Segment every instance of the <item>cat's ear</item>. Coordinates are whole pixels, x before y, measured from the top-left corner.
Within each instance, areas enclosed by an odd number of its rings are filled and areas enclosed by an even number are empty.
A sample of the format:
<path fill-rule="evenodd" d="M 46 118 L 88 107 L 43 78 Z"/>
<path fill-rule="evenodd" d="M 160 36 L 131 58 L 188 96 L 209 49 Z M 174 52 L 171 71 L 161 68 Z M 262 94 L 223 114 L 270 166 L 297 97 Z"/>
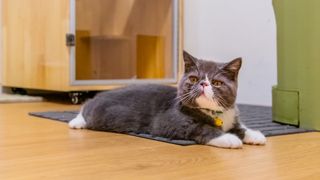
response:
<path fill-rule="evenodd" d="M 190 72 L 193 68 L 197 66 L 196 64 L 197 60 L 197 59 L 188 53 L 189 52 L 183 51 L 183 56 L 185 69 L 185 73 Z"/>
<path fill-rule="evenodd" d="M 239 57 L 233 60 L 228 63 L 226 63 L 223 67 L 223 69 L 227 71 L 233 75 L 234 77 L 235 78 L 236 78 L 241 67 L 242 63 L 242 59 L 243 58 Z"/>

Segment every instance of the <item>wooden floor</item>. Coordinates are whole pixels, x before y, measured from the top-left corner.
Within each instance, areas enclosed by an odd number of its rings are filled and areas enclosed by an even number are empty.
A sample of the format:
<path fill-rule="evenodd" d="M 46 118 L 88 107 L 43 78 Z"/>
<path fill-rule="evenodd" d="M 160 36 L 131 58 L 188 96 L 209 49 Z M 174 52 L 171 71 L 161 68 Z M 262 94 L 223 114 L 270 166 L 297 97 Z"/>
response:
<path fill-rule="evenodd" d="M 268 138 L 267 146 L 251 146 L 245 145 L 243 149 L 238 150 L 220 149 L 212 147 L 196 145 L 183 147 L 130 136 L 104 132 L 97 132 L 85 130 L 71 130 L 64 123 L 28 116 L 28 112 L 35 111 L 58 110 L 77 110 L 79 106 L 43 102 L 41 103 L 6 104 L 0 104 L 0 180 L 13 179 L 119 179 L 222 179 L 309 179 L 320 179 L 320 133 L 308 133 L 274 137 Z"/>

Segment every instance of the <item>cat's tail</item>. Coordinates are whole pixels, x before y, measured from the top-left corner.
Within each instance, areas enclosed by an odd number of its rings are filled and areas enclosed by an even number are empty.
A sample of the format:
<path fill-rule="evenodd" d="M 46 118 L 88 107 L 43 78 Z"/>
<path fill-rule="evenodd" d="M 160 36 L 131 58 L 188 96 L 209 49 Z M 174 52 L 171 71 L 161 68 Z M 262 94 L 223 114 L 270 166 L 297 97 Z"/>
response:
<path fill-rule="evenodd" d="M 82 129 L 86 128 L 86 122 L 84 117 L 83 116 L 83 110 L 84 106 L 82 106 L 78 115 L 68 123 L 69 127 L 73 129 Z"/>

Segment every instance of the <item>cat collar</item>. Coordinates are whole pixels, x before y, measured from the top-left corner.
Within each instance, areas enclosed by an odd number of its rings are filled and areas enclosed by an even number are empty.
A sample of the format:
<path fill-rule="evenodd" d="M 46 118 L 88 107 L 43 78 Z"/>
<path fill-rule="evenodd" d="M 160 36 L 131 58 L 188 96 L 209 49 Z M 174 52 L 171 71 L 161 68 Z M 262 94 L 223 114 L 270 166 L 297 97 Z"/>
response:
<path fill-rule="evenodd" d="M 200 108 L 200 109 L 205 110 L 211 113 L 211 114 L 213 118 L 214 123 L 217 127 L 221 127 L 223 124 L 223 120 L 218 116 L 224 113 L 222 112 L 224 111 L 217 111 L 204 108 Z"/>

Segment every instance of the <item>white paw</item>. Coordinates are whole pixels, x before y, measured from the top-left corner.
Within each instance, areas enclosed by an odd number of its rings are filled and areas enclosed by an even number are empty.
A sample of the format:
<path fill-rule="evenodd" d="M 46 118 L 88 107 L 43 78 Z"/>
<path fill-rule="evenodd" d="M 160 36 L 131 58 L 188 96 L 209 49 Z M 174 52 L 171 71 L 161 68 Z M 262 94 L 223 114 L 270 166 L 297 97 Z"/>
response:
<path fill-rule="evenodd" d="M 252 129 L 247 129 L 245 132 L 245 136 L 243 140 L 244 143 L 249 144 L 258 145 L 262 145 L 266 144 L 266 139 L 264 135 L 259 131 L 251 130 Z"/>
<path fill-rule="evenodd" d="M 242 148 L 242 141 L 236 136 L 232 134 L 227 133 L 227 134 L 222 135 L 216 138 L 210 140 L 207 144 L 208 145 L 219 147 L 226 148 Z"/>
<path fill-rule="evenodd" d="M 81 113 L 79 113 L 76 118 L 73 119 L 68 123 L 70 128 L 77 129 L 82 129 L 86 127 L 86 123 L 84 118 L 83 117 Z"/>

